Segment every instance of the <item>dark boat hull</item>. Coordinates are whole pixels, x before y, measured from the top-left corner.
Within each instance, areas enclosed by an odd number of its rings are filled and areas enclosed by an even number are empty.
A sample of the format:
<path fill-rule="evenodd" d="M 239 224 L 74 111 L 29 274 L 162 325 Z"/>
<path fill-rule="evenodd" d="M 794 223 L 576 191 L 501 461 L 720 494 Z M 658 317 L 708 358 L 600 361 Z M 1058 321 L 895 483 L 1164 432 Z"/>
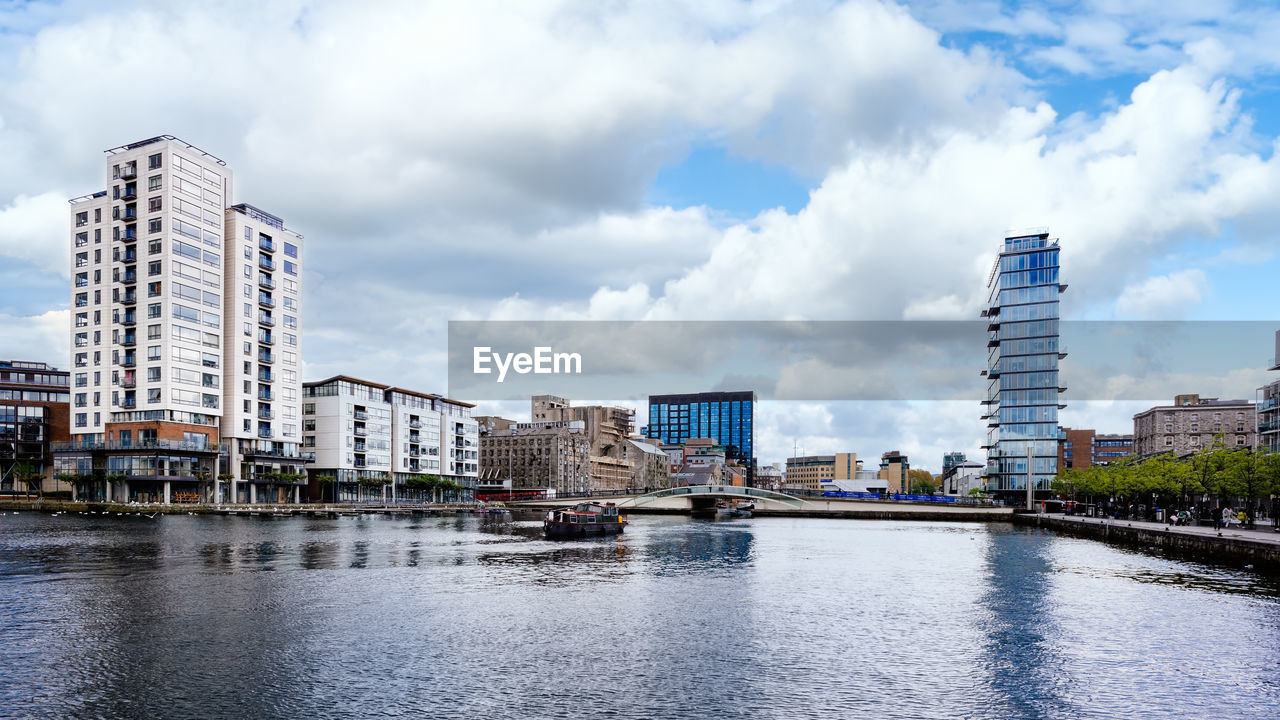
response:
<path fill-rule="evenodd" d="M 550 538 L 569 538 L 599 535 L 607 535 L 623 533 L 626 524 L 622 522 L 592 523 L 571 523 L 551 521 L 545 521 L 544 526 L 544 534 Z"/>

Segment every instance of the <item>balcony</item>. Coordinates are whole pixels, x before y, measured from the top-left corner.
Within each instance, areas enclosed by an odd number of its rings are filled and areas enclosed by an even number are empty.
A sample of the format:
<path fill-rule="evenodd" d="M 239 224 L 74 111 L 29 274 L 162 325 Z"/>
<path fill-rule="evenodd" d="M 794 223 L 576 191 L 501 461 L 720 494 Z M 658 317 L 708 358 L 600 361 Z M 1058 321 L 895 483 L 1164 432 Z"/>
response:
<path fill-rule="evenodd" d="M 137 298 L 137 294 L 133 292 L 129 292 L 122 295 L 119 300 L 120 303 L 126 305 L 132 305 L 136 304 Z"/>
<path fill-rule="evenodd" d="M 354 460 L 353 465 L 356 468 L 366 468 L 366 461 L 362 458 L 358 458 Z"/>
<path fill-rule="evenodd" d="M 258 409 L 257 416 L 259 419 L 268 420 L 274 419 L 275 413 L 271 409 L 267 408 Z"/>
<path fill-rule="evenodd" d="M 126 201 L 132 201 L 137 199 L 136 184 L 127 184 L 122 191 L 120 199 Z"/>
<path fill-rule="evenodd" d="M 361 442 L 355 442 L 353 448 L 354 452 L 366 452 L 366 444 Z"/>
<path fill-rule="evenodd" d="M 275 248 L 273 241 L 262 237 L 259 237 L 259 248 L 264 251 L 269 252 L 274 252 Z"/>
<path fill-rule="evenodd" d="M 409 436 L 409 443 L 420 443 L 420 436 L 416 433 L 411 433 Z"/>
<path fill-rule="evenodd" d="M 136 263 L 136 251 L 130 249 L 119 255 L 115 260 L 128 264 Z"/>
<path fill-rule="evenodd" d="M 132 206 L 128 206 L 120 211 L 116 219 L 123 222 L 130 223 L 137 221 L 137 214 L 136 207 Z"/>
<path fill-rule="evenodd" d="M 131 389 L 136 387 L 136 378 L 130 375 L 127 375 L 121 379 L 120 384 L 121 388 Z"/>
<path fill-rule="evenodd" d="M 120 167 L 120 171 L 119 178 L 126 180 L 133 179 L 137 177 L 136 166 L 133 164 L 127 164 Z"/>
<path fill-rule="evenodd" d="M 258 333 L 258 342 L 262 344 L 270 345 L 274 345 L 274 339 L 272 335 L 268 332 L 263 331 Z"/>
<path fill-rule="evenodd" d="M 367 420 L 367 412 L 362 410 L 354 410 L 354 416 L 356 420 Z"/>
<path fill-rule="evenodd" d="M 263 363 L 274 363 L 275 358 L 273 353 L 266 351 L 260 351 L 258 355 L 258 362 Z"/>
<path fill-rule="evenodd" d="M 275 398 L 274 394 L 268 389 L 260 389 L 257 394 L 257 399 L 264 401 L 273 401 Z"/>
<path fill-rule="evenodd" d="M 132 313 L 126 313 L 120 320 L 120 325 L 127 327 L 132 327 L 136 325 L 136 316 Z"/>
<path fill-rule="evenodd" d="M 421 421 L 417 420 L 411 420 L 409 423 L 409 427 L 413 429 L 421 429 L 422 425 Z"/>
<path fill-rule="evenodd" d="M 259 257 L 259 266 L 262 270 L 269 271 L 274 271 L 276 268 L 274 264 L 270 258 L 261 254 Z"/>
<path fill-rule="evenodd" d="M 416 458 L 422 455 L 421 451 L 416 449 L 410 449 L 409 454 L 410 458 Z"/>
<path fill-rule="evenodd" d="M 272 431 L 270 427 L 260 427 L 257 433 L 258 437 L 263 438 L 270 438 L 272 435 Z"/>
<path fill-rule="evenodd" d="M 268 295 L 260 294 L 258 297 L 258 302 L 260 306 L 267 308 L 274 308 L 275 304 L 274 300 Z"/>
<path fill-rule="evenodd" d="M 129 397 L 127 397 L 121 400 L 120 407 L 127 409 L 131 409 L 136 408 L 136 399 Z"/>
<path fill-rule="evenodd" d="M 136 284 L 137 280 L 137 275 L 136 271 L 127 271 L 127 272 L 120 274 L 117 281 L 126 284 Z"/>
<path fill-rule="evenodd" d="M 367 436 L 367 432 L 366 428 L 362 427 L 355 427 L 353 430 L 354 435 L 361 437 Z"/>
<path fill-rule="evenodd" d="M 137 239 L 136 231 L 133 227 L 129 227 L 122 230 L 119 234 L 116 239 L 125 242 L 131 242 Z"/>
<path fill-rule="evenodd" d="M 260 371 L 257 376 L 257 380 L 264 382 L 273 382 L 276 378 L 268 371 Z"/>
<path fill-rule="evenodd" d="M 271 290 L 275 288 L 275 284 L 271 278 L 264 275 L 259 275 L 259 283 L 260 287 Z"/>
<path fill-rule="evenodd" d="M 264 326 L 271 327 L 275 327 L 275 321 L 271 316 L 266 314 L 260 313 L 258 319 L 259 324 Z"/>
<path fill-rule="evenodd" d="M 126 335 L 120 340 L 120 345 L 124 347 L 136 347 L 136 336 L 132 335 Z"/>
<path fill-rule="evenodd" d="M 136 363 L 136 357 L 131 354 L 126 354 L 120 362 L 121 367 L 130 368 L 135 367 Z"/>

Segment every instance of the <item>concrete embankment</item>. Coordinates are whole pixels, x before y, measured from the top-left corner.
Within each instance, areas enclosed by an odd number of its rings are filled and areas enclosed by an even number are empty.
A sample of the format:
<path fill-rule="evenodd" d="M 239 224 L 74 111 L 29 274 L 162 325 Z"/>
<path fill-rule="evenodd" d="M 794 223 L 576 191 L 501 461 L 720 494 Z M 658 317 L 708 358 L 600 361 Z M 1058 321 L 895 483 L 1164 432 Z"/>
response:
<path fill-rule="evenodd" d="M 74 502 L 58 500 L 7 500 L 0 500 L 0 511 L 20 511 L 53 513 L 130 514 L 168 514 L 185 515 L 190 514 L 280 516 L 323 516 L 364 514 L 419 515 L 454 514 L 475 508 L 474 504 L 404 505 L 379 506 L 310 504 L 246 505 L 155 504 L 143 505 L 97 502 Z"/>
<path fill-rule="evenodd" d="M 1273 574 L 1280 574 L 1280 534 L 1262 531 L 1229 530 L 1220 535 L 1213 528 L 1168 526 L 1164 524 L 1097 518 L 1079 518 L 1048 514 L 1019 514 L 1014 516 L 1014 523 L 1050 529 L 1070 535 L 1098 540 L 1149 551 L 1163 551 L 1178 557 L 1245 567 Z"/>

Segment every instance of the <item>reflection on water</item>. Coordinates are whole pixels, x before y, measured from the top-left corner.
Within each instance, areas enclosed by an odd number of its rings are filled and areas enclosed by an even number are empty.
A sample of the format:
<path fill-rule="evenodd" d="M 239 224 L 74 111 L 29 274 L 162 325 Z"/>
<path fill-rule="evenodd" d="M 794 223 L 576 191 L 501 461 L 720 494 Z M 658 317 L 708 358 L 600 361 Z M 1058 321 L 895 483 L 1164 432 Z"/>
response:
<path fill-rule="evenodd" d="M 1009 526 L 763 518 L 725 522 L 636 516 L 624 535 L 559 543 L 542 538 L 540 515 L 316 518 L 51 516 L 0 516 L 0 716 L 63 717 L 343 717 L 377 715 L 442 717 L 575 717 L 611 713 L 631 717 L 870 717 L 885 718 L 1266 717 L 1280 709 L 1280 587 L 1273 578 L 1119 550 L 1099 543 Z"/>

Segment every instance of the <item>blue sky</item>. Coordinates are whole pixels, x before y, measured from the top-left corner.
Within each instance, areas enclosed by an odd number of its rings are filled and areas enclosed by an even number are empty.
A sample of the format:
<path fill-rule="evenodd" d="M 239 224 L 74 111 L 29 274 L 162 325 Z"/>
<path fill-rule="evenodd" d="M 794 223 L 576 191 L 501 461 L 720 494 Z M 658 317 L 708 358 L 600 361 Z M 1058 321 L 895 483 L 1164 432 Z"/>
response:
<path fill-rule="evenodd" d="M 1070 313 L 1085 319 L 1272 319 L 1277 305 L 1263 292 L 1278 275 L 1280 170 L 1273 151 L 1280 129 L 1280 9 L 1269 3 L 1179 1 L 1087 2 L 748 3 L 426 2 L 387 0 L 377 12 L 342 2 L 0 2 L 0 155 L 13 170 L 0 176 L 0 355 L 67 362 L 66 198 L 102 188 L 103 149 L 166 132 L 226 158 L 236 174 L 236 197 L 282 216 L 307 238 L 306 377 L 344 372 L 435 391 L 446 389 L 442 348 L 448 319 L 938 319 L 975 317 L 996 243 L 1006 228 L 1046 224 L 1062 239 Z M 938 458 L 947 447 L 976 450 L 982 429 L 970 407 L 948 410 L 945 423 L 909 407 L 878 416 L 814 406 L 768 413 L 764 452 L 782 455 L 797 440 L 811 450 L 906 451 Z M 1248 394 L 1242 368 L 1224 368 L 1222 377 L 1203 379 L 1206 394 Z M 1098 412 L 1069 420 L 1122 426 L 1127 411 Z M 126 77 L 141 84 L 136 98 L 118 92 Z"/>

